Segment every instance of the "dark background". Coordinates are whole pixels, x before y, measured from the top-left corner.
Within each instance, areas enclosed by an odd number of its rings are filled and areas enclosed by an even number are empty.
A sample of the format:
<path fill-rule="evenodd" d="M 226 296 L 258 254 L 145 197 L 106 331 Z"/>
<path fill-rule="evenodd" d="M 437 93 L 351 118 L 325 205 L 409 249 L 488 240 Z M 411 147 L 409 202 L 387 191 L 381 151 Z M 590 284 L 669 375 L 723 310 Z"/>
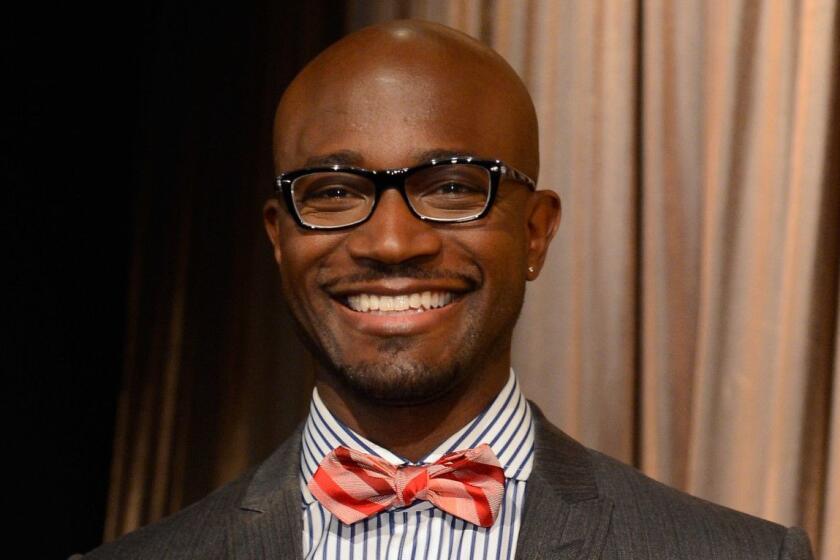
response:
<path fill-rule="evenodd" d="M 16 505 L 20 530 L 36 532 L 34 539 L 12 534 L 11 543 L 27 542 L 29 557 L 58 558 L 90 549 L 101 543 L 113 443 L 115 417 L 123 372 L 129 296 L 136 281 L 137 253 L 146 255 L 139 281 L 152 282 L 171 273 L 174 234 L 183 224 L 183 208 L 190 208 L 191 227 L 200 231 L 190 247 L 203 279 L 201 301 L 211 301 L 225 290 L 225 263 L 231 263 L 240 244 L 231 216 L 243 212 L 260 217 L 253 203 L 230 204 L 244 182 L 271 176 L 270 145 L 271 109 L 288 81 L 305 62 L 344 31 L 343 1 L 280 2 L 264 0 L 223 6 L 181 2 L 121 4 L 118 9 L 75 3 L 36 4 L 27 11 L 10 15 L 5 23 L 3 63 L 7 93 L 11 93 L 4 130 L 3 240 L 7 257 L 4 308 L 8 385 L 4 392 L 12 442 L 8 464 L 13 495 L 3 500 Z M 159 257 L 149 267 L 149 253 Z M 243 177 L 244 168 L 256 171 Z"/>

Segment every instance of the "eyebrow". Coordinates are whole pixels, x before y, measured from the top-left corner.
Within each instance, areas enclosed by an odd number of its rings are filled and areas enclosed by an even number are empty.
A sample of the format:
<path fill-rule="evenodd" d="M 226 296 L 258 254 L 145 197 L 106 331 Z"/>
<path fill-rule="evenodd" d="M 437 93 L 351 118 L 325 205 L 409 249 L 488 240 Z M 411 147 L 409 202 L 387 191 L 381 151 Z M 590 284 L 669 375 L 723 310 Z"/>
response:
<path fill-rule="evenodd" d="M 360 153 L 350 150 L 341 150 L 333 153 L 311 156 L 305 162 L 305 167 L 312 167 L 338 165 L 356 166 L 360 166 L 363 161 L 363 158 Z"/>
<path fill-rule="evenodd" d="M 479 159 L 473 153 L 463 150 L 437 149 L 430 150 L 424 151 L 415 155 L 415 160 L 419 163 L 423 163 L 434 160 L 446 159 L 456 157 L 473 157 Z"/>
<path fill-rule="evenodd" d="M 363 167 L 364 157 L 358 152 L 351 150 L 341 150 L 331 153 L 312 156 L 305 161 L 305 167 L 315 167 L 337 165 Z M 438 148 L 415 153 L 414 158 L 415 162 L 420 164 L 435 160 L 446 159 L 459 156 L 464 157 L 478 157 L 471 153 L 463 150 L 440 149 Z"/>

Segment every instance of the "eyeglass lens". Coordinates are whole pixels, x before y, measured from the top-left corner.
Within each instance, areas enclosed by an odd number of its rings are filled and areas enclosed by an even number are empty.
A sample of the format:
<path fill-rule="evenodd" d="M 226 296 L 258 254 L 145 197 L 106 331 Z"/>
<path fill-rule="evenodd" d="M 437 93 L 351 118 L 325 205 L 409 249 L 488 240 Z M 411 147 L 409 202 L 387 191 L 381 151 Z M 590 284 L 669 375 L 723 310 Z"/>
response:
<path fill-rule="evenodd" d="M 438 165 L 419 169 L 405 178 L 405 191 L 409 203 L 418 215 L 440 221 L 455 221 L 476 216 L 484 210 L 488 202 L 491 185 L 491 176 L 489 170 L 477 165 L 460 163 Z M 375 203 L 376 187 L 373 181 L 366 177 L 349 172 L 335 171 L 320 171 L 304 175 L 294 180 L 292 190 L 295 207 L 302 221 L 310 226 L 335 227 L 354 224 L 367 218 Z"/>

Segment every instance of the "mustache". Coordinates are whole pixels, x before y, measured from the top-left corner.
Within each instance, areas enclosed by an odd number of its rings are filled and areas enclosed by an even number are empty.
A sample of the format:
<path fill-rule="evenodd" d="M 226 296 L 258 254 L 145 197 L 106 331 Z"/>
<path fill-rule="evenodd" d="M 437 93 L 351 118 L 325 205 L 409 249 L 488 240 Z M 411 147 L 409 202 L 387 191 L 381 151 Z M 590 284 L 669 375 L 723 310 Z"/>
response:
<path fill-rule="evenodd" d="M 364 265 L 364 269 L 355 272 L 323 278 L 318 284 L 326 290 L 341 284 L 374 282 L 378 281 L 398 278 L 403 279 L 407 278 L 421 280 L 458 280 L 465 283 L 471 289 L 478 289 L 483 283 L 483 275 L 477 267 L 473 270 L 467 271 L 460 271 L 441 269 L 431 269 L 425 266 L 409 263 L 402 263 L 392 264 L 377 262 L 371 262 Z"/>

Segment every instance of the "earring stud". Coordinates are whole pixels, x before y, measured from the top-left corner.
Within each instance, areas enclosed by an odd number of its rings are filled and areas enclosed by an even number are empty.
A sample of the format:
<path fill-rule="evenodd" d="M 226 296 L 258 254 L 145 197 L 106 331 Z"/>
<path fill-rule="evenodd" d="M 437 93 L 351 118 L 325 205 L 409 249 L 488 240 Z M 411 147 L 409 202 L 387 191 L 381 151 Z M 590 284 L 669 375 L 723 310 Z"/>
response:
<path fill-rule="evenodd" d="M 529 266 L 528 269 L 528 270 L 530 273 L 534 273 L 535 272 L 535 268 L 533 266 Z"/>

